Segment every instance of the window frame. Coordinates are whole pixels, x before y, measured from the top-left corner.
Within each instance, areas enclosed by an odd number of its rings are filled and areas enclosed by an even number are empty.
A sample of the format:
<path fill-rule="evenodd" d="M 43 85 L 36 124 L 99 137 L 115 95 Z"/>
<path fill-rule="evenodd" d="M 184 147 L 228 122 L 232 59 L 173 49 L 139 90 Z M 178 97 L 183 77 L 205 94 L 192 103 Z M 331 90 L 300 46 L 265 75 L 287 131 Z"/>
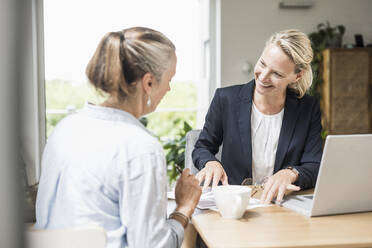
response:
<path fill-rule="evenodd" d="M 20 81 L 20 104 L 19 108 L 20 114 L 20 136 L 21 146 L 20 150 L 22 162 L 25 168 L 26 174 L 26 180 L 28 185 L 33 185 L 39 182 L 41 170 L 41 159 L 46 140 L 45 101 L 45 89 L 44 85 L 45 79 L 44 54 L 44 38 L 43 5 L 43 0 L 31 0 L 24 9 L 26 16 L 23 18 L 31 20 L 24 29 L 30 28 L 31 42 L 27 41 L 21 42 L 21 48 L 23 55 L 21 63 L 24 68 Z"/>

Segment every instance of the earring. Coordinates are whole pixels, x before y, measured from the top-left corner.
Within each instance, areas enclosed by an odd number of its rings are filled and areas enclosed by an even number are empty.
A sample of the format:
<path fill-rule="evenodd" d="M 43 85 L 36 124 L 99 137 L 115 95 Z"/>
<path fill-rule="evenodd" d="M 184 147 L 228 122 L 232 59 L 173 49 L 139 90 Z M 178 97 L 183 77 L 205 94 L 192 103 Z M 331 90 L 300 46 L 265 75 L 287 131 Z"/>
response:
<path fill-rule="evenodd" d="M 148 108 L 151 104 L 151 99 L 149 95 L 148 97 L 147 104 Z"/>

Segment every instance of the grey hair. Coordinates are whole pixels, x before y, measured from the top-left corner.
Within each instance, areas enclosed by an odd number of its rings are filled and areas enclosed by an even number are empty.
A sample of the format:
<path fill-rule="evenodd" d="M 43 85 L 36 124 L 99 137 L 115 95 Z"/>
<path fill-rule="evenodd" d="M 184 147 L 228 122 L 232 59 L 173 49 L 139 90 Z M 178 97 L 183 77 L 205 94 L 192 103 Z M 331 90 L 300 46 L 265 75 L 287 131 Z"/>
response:
<path fill-rule="evenodd" d="M 120 100 L 124 100 L 130 94 L 134 93 L 135 83 L 147 73 L 152 73 L 156 80 L 160 81 L 163 74 L 169 67 L 171 62 L 171 58 L 175 53 L 175 46 L 166 36 L 159 32 L 149 28 L 139 27 L 135 27 L 116 32 L 110 32 L 105 35 L 99 44 L 87 67 L 86 72 L 88 79 L 95 87 L 115 96 Z"/>

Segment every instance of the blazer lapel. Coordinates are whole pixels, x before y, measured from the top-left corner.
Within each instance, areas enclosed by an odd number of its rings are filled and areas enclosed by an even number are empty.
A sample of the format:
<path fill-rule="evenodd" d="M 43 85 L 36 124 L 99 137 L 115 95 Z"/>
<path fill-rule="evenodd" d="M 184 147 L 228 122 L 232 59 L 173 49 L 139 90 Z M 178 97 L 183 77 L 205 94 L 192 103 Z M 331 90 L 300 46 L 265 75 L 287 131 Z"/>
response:
<path fill-rule="evenodd" d="M 288 89 L 286 98 L 284 114 L 281 128 L 276 156 L 274 168 L 274 173 L 280 170 L 282 166 L 281 166 L 288 149 L 289 144 L 292 139 L 293 132 L 296 124 L 297 119 L 299 115 L 299 110 L 298 101 L 294 93 L 289 90 Z"/>
<path fill-rule="evenodd" d="M 241 145 L 247 162 L 248 176 L 252 178 L 252 155 L 251 132 L 251 120 L 252 98 L 255 83 L 253 79 L 252 81 L 244 86 L 241 91 L 238 98 L 237 107 L 238 124 L 240 135 L 241 141 Z"/>

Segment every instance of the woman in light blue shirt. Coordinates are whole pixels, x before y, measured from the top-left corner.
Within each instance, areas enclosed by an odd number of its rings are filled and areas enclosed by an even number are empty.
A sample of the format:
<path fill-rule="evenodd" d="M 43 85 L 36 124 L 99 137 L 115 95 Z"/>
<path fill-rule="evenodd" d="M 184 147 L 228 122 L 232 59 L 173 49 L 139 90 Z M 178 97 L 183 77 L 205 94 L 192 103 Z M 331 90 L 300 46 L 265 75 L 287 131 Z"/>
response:
<path fill-rule="evenodd" d="M 184 229 L 200 198 L 201 190 L 196 179 L 186 169 L 182 174 L 176 186 L 176 200 L 177 206 L 174 212 L 166 220 L 166 184 L 167 180 L 165 159 L 161 144 L 137 119 L 153 111 L 170 88 L 169 84 L 176 71 L 176 57 L 174 44 L 161 33 L 148 28 L 137 27 L 109 33 L 104 36 L 88 65 L 86 72 L 89 80 L 96 88 L 109 94 L 109 98 L 102 104 L 98 106 L 88 103 L 79 113 L 68 116 L 59 123 L 48 140 L 42 158 L 42 171 L 36 205 L 36 228 L 41 229 L 63 228 L 94 225 L 102 226 L 106 231 L 108 239 L 107 247 L 180 247 L 183 239 Z"/>

